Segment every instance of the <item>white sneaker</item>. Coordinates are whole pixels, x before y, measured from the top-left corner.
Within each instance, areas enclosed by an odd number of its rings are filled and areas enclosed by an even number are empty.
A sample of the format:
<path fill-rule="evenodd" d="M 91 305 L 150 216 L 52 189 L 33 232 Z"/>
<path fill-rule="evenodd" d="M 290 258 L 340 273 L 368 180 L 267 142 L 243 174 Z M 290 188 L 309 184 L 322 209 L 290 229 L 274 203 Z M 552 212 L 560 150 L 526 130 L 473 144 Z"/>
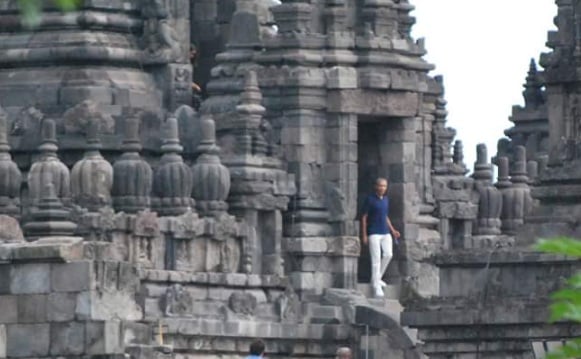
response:
<path fill-rule="evenodd" d="M 380 282 L 380 286 L 383 288 L 387 287 L 388 286 L 386 282 L 385 284 L 385 282 L 381 280 Z"/>
<path fill-rule="evenodd" d="M 384 293 L 382 289 L 380 288 L 375 288 L 374 293 L 374 297 L 378 298 L 382 298 L 384 297 Z"/>

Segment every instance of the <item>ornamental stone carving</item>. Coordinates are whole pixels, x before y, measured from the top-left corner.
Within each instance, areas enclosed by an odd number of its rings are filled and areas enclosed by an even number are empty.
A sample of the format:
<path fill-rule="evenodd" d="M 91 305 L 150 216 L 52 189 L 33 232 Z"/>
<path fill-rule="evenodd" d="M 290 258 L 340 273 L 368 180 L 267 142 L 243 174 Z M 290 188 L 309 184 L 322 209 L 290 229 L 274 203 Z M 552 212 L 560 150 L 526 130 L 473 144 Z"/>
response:
<path fill-rule="evenodd" d="M 113 182 L 113 168 L 109 162 L 103 158 L 100 152 L 101 144 L 99 138 L 99 133 L 100 123 L 95 119 L 89 120 L 87 131 L 87 149 L 82 160 L 76 163 L 71 172 L 71 183 L 73 199 L 75 203 L 92 212 L 98 212 L 101 208 L 112 205 L 111 193 Z"/>
<path fill-rule="evenodd" d="M 54 121 L 50 119 L 45 119 L 42 124 L 41 129 L 42 142 L 38 149 L 40 153 L 40 158 L 32 165 L 28 175 L 28 180 L 29 196 L 33 207 L 39 203 L 43 192 L 48 184 L 52 184 L 56 197 L 61 200 L 66 206 L 70 200 L 71 193 L 70 186 L 70 172 L 66 165 L 60 161 L 57 155 L 58 149 L 56 135 L 56 126 Z"/>
<path fill-rule="evenodd" d="M 222 165 L 219 156 L 219 147 L 216 146 L 215 137 L 215 124 L 211 117 L 206 117 L 201 120 L 201 126 L 202 138 L 197 150 L 200 155 L 192 169 L 193 179 L 193 188 L 192 195 L 196 201 L 196 205 L 201 214 L 208 215 L 223 212 L 227 209 L 226 200 L 228 196 L 230 188 L 230 174 L 228 169 Z"/>
<path fill-rule="evenodd" d="M 156 209 L 160 215 L 175 216 L 181 215 L 187 212 L 193 205 L 193 201 L 191 197 L 193 182 L 191 169 L 184 163 L 181 153 L 183 149 L 179 142 L 178 127 L 178 123 L 176 117 L 169 117 L 164 125 L 164 135 L 163 144 L 161 148 L 163 154 L 154 176 L 153 189 L 156 200 Z"/>
<path fill-rule="evenodd" d="M 114 206 L 117 211 L 121 211 L 133 214 L 150 207 L 150 196 L 152 188 L 153 176 L 151 167 L 139 154 L 142 148 L 139 137 L 139 119 L 133 116 L 129 116 L 125 121 L 124 138 L 122 148 L 124 152 L 117 161 L 113 165 L 114 172 L 113 187 L 112 191 Z"/>

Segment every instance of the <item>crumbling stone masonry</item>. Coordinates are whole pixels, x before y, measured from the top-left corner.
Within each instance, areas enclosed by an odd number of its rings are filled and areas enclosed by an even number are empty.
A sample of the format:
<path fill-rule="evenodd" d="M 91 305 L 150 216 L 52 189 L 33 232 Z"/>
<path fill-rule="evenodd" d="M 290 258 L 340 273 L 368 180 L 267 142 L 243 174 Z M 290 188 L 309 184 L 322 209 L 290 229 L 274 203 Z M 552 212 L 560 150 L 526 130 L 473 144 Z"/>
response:
<path fill-rule="evenodd" d="M 576 334 L 579 328 L 565 323 L 553 327 L 545 324 L 546 295 L 578 265 L 565 259 L 525 252 L 524 248 L 539 234 L 576 234 L 577 154 L 575 59 L 579 53 L 573 25 L 579 18 L 577 1 L 559 1 L 559 32 L 549 37 L 554 52 L 541 61 L 544 72 L 531 65 L 525 88 L 526 107 L 513 109 L 513 123 L 494 160 L 500 171 L 496 183 L 486 147 L 480 145 L 473 175 L 468 178 L 463 146 L 447 123 L 443 77 L 430 77 L 423 41 L 410 38 L 413 6 L 406 0 L 285 0 L 280 3 L 267 0 L 85 0 L 79 9 L 64 15 L 47 5 L 37 29 L 21 27 L 16 1 L 0 1 L 0 358 L 241 358 L 254 338 L 262 337 L 272 358 L 333 358 L 337 346 L 352 346 L 358 358 L 421 358 L 423 353 L 436 358 L 531 358 L 533 339 L 562 339 Z M 369 299 L 367 251 L 359 243 L 357 209 L 377 176 L 389 177 L 393 221 L 404 237 L 386 277 L 386 300 Z M 202 88 L 202 103 L 194 102 L 193 80 Z"/>

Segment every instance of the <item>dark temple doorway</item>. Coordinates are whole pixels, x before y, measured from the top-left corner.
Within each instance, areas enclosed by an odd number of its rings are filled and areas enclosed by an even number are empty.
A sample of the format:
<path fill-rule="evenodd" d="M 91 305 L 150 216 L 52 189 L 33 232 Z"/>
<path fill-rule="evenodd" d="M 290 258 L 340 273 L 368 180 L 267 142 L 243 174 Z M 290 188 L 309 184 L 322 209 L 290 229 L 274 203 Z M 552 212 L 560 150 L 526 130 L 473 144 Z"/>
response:
<path fill-rule="evenodd" d="M 361 215 L 361 210 L 364 200 L 373 190 L 373 186 L 375 179 L 381 175 L 386 175 L 381 171 L 380 154 L 380 123 L 377 121 L 370 121 L 360 120 L 358 123 L 358 198 L 357 202 L 358 204 L 357 218 L 360 219 Z M 369 283 L 371 275 L 371 266 L 368 246 L 362 245 L 358 266 L 358 282 L 363 283 Z"/>

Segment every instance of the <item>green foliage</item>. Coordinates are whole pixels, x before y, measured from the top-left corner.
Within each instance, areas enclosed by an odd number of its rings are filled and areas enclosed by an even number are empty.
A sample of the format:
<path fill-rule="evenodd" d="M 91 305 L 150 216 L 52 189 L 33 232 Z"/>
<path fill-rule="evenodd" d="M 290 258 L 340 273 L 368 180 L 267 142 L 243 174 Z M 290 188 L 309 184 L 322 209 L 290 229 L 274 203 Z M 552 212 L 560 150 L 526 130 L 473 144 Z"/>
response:
<path fill-rule="evenodd" d="M 565 321 L 569 321 L 581 323 L 581 273 L 577 273 L 567 281 L 564 288 L 552 294 L 552 303 L 550 307 L 551 315 L 550 322 Z M 581 241 L 564 237 L 561 237 L 549 240 L 540 240 L 535 249 L 546 253 L 559 254 L 581 259 Z M 558 350 L 548 355 L 547 359 L 572 359 L 581 358 L 581 338 L 577 338 L 567 342 L 567 344 Z"/>
<path fill-rule="evenodd" d="M 42 10 L 43 4 L 47 4 L 48 0 L 18 0 L 22 15 L 23 24 L 27 26 L 32 27 L 38 25 L 40 18 L 40 14 Z M 63 11 L 68 11 L 73 10 L 79 5 L 82 0 L 51 0 L 51 2 Z"/>

